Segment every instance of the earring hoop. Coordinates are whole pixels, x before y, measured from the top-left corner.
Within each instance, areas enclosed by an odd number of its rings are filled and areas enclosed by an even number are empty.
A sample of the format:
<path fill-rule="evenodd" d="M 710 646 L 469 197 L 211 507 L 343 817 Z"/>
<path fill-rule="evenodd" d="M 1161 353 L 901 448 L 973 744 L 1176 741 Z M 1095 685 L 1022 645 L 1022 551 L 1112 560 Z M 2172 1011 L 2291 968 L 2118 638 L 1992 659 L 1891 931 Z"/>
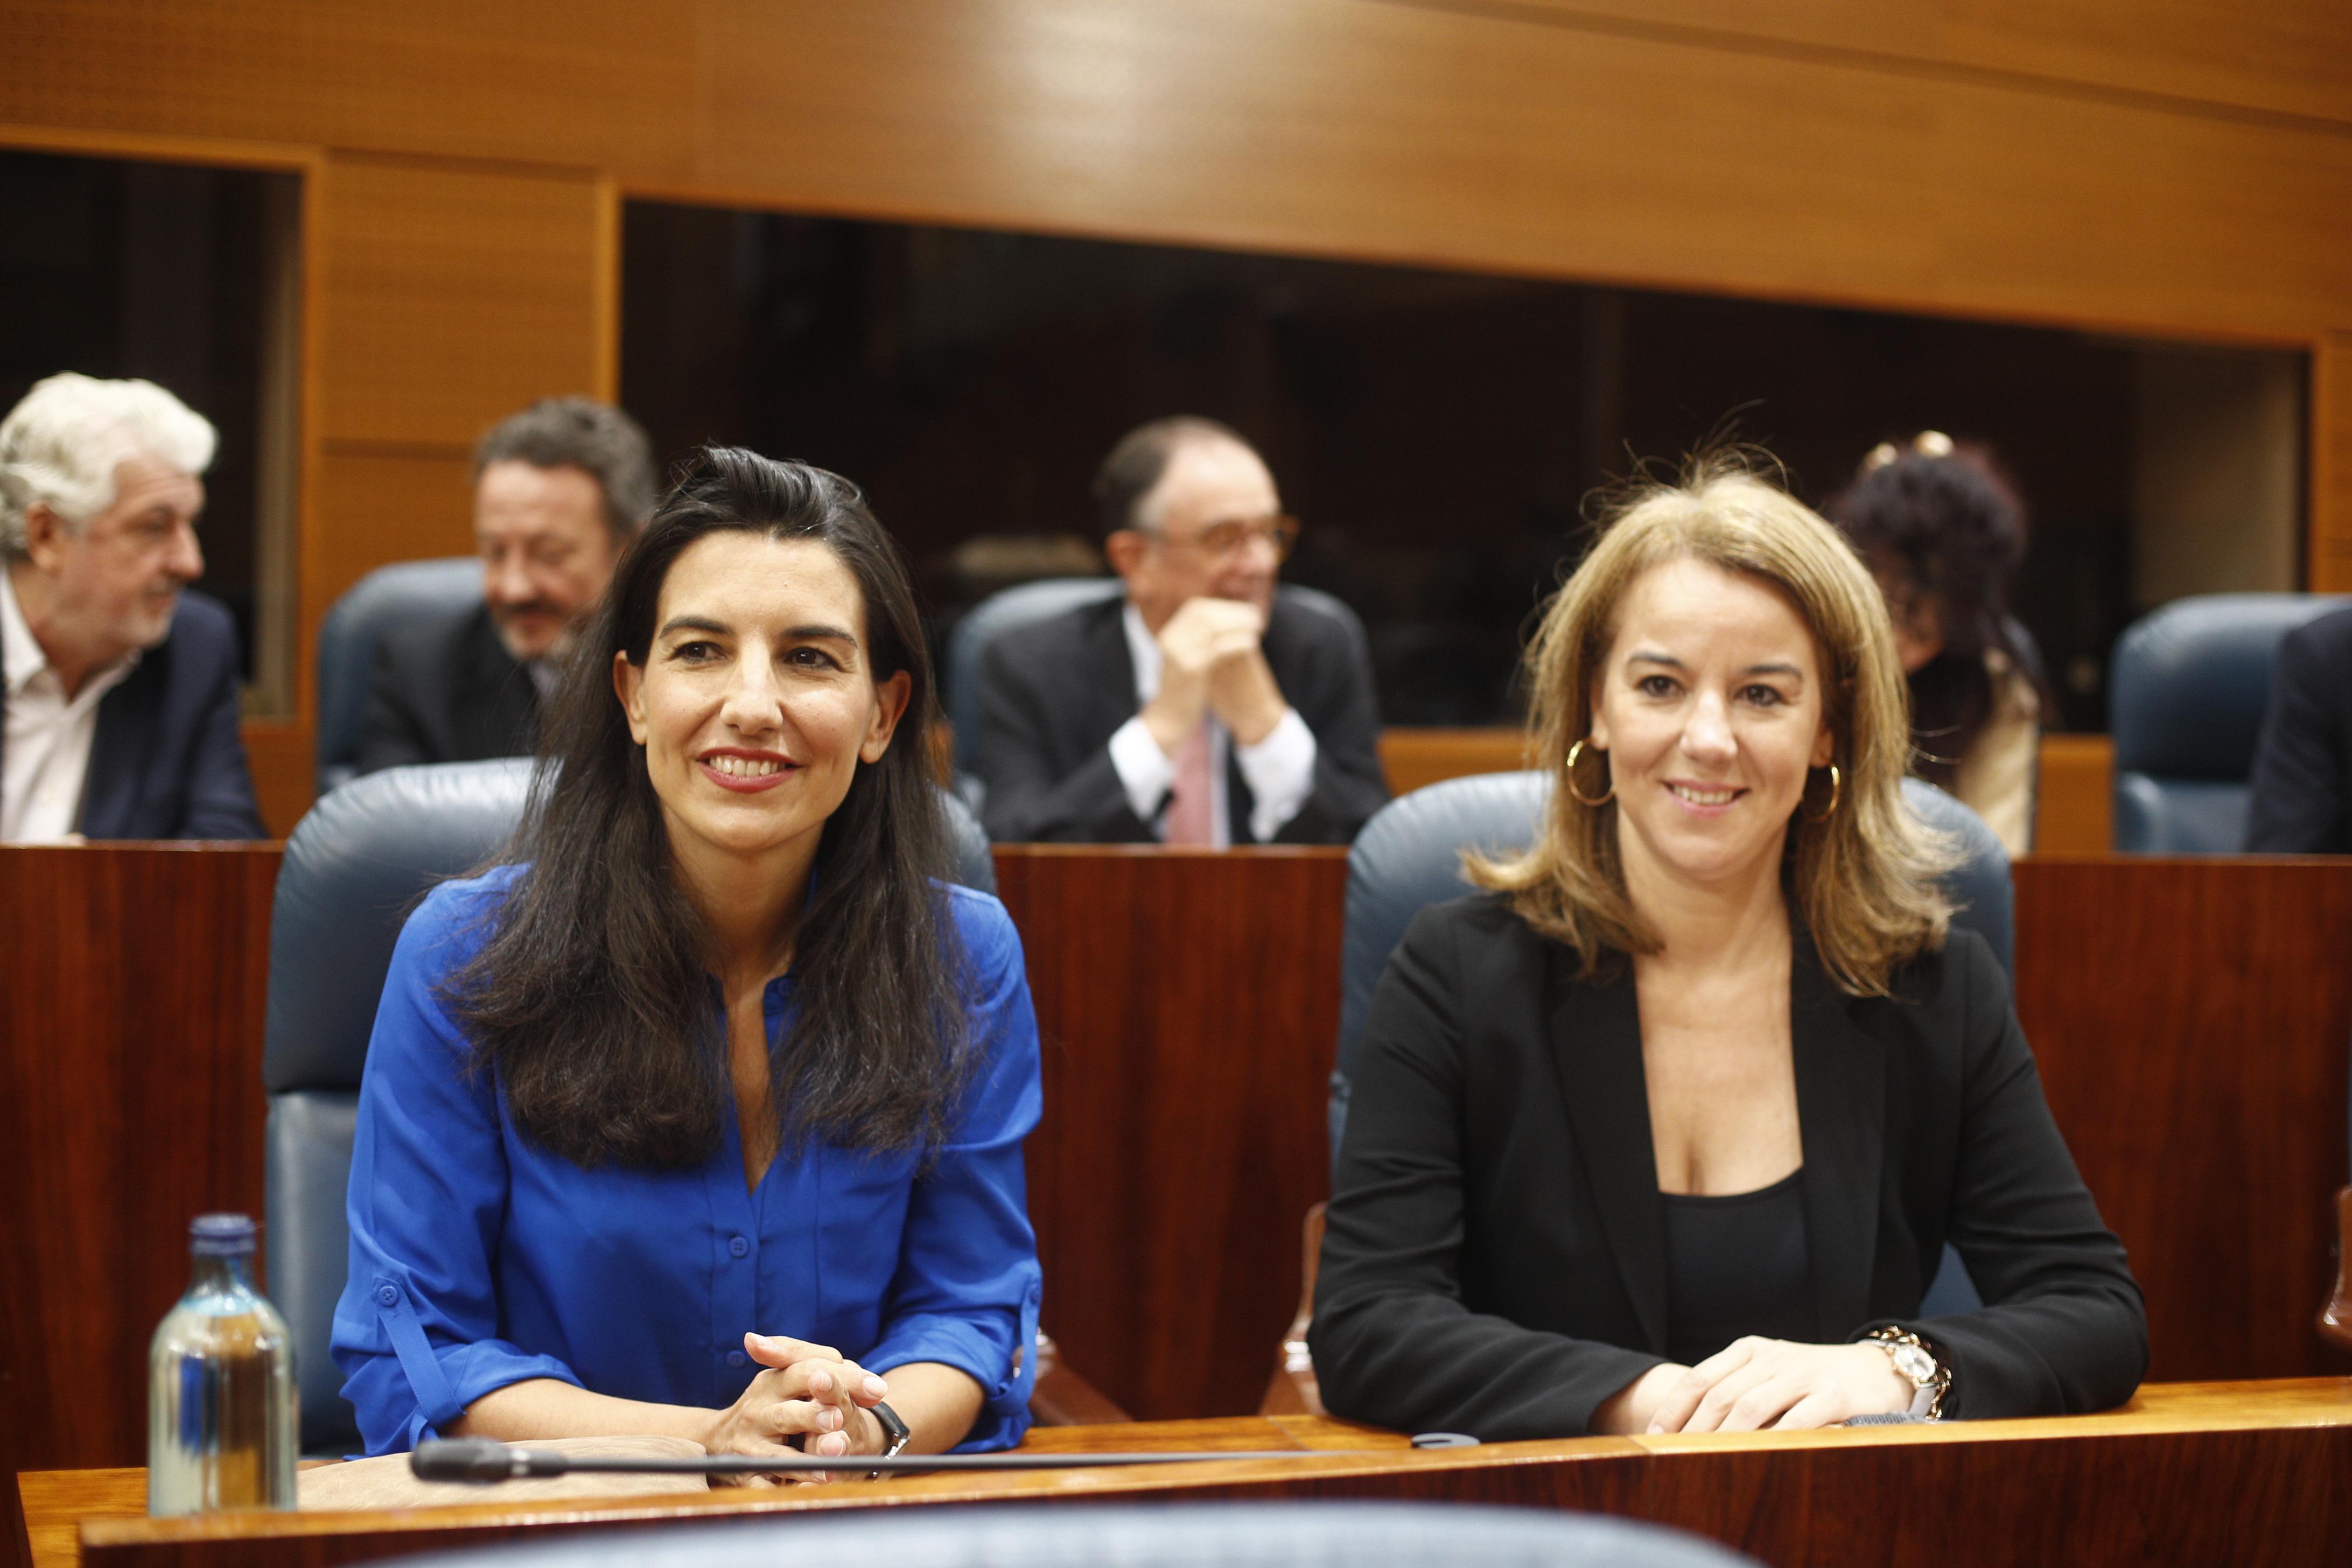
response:
<path fill-rule="evenodd" d="M 1835 814 L 1840 803 L 1842 789 L 1842 779 L 1839 768 L 1833 763 L 1828 766 L 1832 785 L 1832 793 L 1828 805 L 1820 814 L 1816 815 L 1809 811 L 1804 813 L 1807 821 L 1817 824 L 1825 822 Z"/>
<path fill-rule="evenodd" d="M 1575 772 L 1580 756 L 1588 742 L 1585 739 L 1580 739 L 1572 744 L 1564 766 L 1567 786 L 1571 796 L 1580 804 L 1589 808 L 1596 808 L 1611 801 L 1614 795 L 1613 776 L 1609 789 L 1597 798 L 1587 797 L 1576 786 Z M 1605 759 L 1605 749 L 1595 748 Z"/>

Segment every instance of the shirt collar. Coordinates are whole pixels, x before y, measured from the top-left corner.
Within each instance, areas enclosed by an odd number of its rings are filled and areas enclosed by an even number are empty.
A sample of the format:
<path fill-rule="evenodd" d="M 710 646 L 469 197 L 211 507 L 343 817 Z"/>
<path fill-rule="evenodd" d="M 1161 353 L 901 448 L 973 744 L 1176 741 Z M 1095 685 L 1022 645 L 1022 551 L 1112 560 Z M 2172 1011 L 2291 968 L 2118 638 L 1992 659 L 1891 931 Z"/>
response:
<path fill-rule="evenodd" d="M 12 699 L 19 696 L 26 684 L 48 666 L 46 654 L 31 633 L 14 592 L 12 569 L 6 562 L 0 560 L 0 668 L 5 668 L 6 695 Z"/>

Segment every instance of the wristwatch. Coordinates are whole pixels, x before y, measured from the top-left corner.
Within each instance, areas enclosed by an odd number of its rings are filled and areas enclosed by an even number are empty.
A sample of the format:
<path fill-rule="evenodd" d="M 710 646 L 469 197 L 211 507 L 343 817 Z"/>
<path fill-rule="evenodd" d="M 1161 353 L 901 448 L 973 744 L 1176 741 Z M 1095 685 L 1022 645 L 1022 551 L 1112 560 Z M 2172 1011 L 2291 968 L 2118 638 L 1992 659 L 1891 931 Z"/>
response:
<path fill-rule="evenodd" d="M 868 1408 L 883 1427 L 886 1445 L 879 1457 L 889 1458 L 897 1456 L 906 1447 L 911 1437 L 911 1429 L 887 1403 L 878 1401 Z M 883 1472 L 877 1470 L 868 1473 L 867 1479 L 878 1479 Z"/>
<path fill-rule="evenodd" d="M 1891 1325 L 1878 1328 L 1864 1337 L 1864 1342 L 1874 1343 L 1888 1354 L 1896 1371 L 1914 1385 L 1915 1396 L 1906 1413 L 1916 1418 L 1939 1420 L 1952 1376 L 1932 1350 L 1916 1333 Z"/>

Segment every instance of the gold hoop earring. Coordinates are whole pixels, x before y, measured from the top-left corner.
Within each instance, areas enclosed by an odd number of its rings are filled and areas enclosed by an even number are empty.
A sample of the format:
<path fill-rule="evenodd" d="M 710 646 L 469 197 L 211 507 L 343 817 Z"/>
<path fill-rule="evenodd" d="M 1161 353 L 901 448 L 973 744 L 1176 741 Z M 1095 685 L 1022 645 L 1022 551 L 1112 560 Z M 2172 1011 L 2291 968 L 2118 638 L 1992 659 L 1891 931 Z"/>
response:
<path fill-rule="evenodd" d="M 1597 798 L 1588 798 L 1576 788 L 1575 771 L 1580 754 L 1587 743 L 1587 740 L 1580 739 L 1572 745 L 1566 760 L 1564 770 L 1569 792 L 1576 801 L 1589 808 L 1596 808 L 1612 799 L 1614 795 L 1613 777 L 1609 789 Z M 1606 759 L 1605 749 L 1595 748 Z"/>
<path fill-rule="evenodd" d="M 1833 763 L 1828 767 L 1832 784 L 1832 794 L 1827 805 L 1818 816 L 1809 811 L 1804 814 L 1807 821 L 1818 824 L 1827 821 L 1836 812 L 1842 795 L 1842 778 L 1838 767 Z"/>

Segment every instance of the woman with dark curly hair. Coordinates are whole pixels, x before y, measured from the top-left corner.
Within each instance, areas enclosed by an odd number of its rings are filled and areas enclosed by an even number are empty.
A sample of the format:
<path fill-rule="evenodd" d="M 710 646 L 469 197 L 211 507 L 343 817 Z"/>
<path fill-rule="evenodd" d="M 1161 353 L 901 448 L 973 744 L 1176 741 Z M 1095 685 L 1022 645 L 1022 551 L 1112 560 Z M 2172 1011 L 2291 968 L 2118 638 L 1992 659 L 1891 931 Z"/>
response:
<path fill-rule="evenodd" d="M 699 452 L 624 559 L 558 696 L 525 824 L 498 866 L 434 889 L 404 926 L 382 996 L 360 1100 L 349 1197 L 350 1270 L 331 1342 L 371 1452 L 403 1451 L 425 1436 L 677 1436 L 715 1453 L 852 1455 L 1011 1446 L 1026 1428 L 1040 1284 L 1020 1151 L 1041 1110 L 1038 1044 L 1018 941 L 997 900 L 946 883 L 946 826 L 920 740 L 933 712 L 929 665 L 903 561 L 853 486 L 824 470 L 723 447 Z"/>
<path fill-rule="evenodd" d="M 1982 816 L 2014 858 L 2031 847 L 2042 695 L 2038 653 L 2008 611 L 2008 592 L 2025 552 L 2026 528 L 2020 500 L 1983 452 L 1930 430 L 1902 449 L 1885 443 L 1867 456 L 1853 483 L 1830 505 L 1829 515 L 1856 545 L 1886 597 L 1910 696 L 1913 733 L 1912 773 L 1956 795 Z"/>

